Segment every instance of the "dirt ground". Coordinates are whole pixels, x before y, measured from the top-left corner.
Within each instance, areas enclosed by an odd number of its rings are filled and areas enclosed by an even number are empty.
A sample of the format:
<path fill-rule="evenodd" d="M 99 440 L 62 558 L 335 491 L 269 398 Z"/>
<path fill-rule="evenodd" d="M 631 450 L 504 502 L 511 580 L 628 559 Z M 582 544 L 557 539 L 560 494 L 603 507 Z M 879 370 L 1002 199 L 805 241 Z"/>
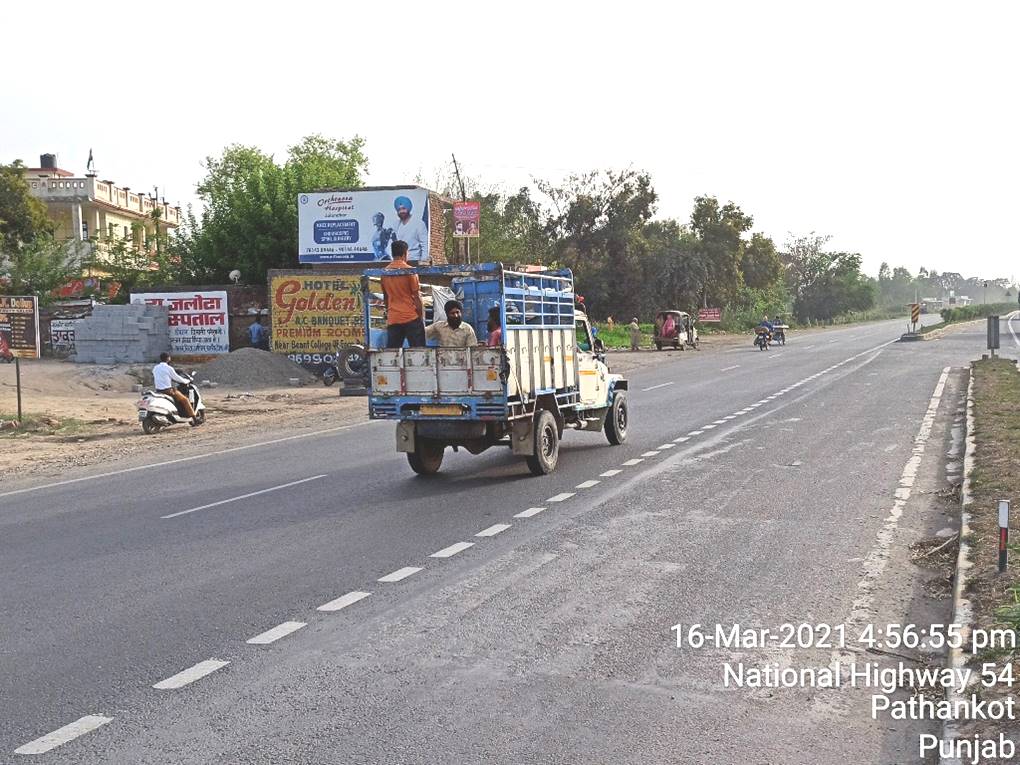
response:
<path fill-rule="evenodd" d="M 136 416 L 139 394 L 134 388 L 144 381 L 147 388 L 151 383 L 150 365 L 89 365 L 48 359 L 22 363 L 22 402 L 28 433 L 9 428 L 17 413 L 14 364 L 0 364 L 0 427 L 0 455 L 0 476 L 11 478 L 37 475 L 54 476 L 66 468 L 110 462 L 142 451 L 156 459 L 168 459 L 187 451 L 233 446 L 249 440 L 269 438 L 282 430 L 321 429 L 359 422 L 368 418 L 365 397 L 340 397 L 336 386 L 327 388 L 320 384 L 279 388 L 201 387 L 207 410 L 207 422 L 200 427 L 174 426 L 154 436 L 143 435 Z M 687 354 L 716 352 L 751 341 L 745 335 L 717 335 L 704 338 L 701 351 L 610 351 L 607 358 L 612 371 L 625 374 Z"/>

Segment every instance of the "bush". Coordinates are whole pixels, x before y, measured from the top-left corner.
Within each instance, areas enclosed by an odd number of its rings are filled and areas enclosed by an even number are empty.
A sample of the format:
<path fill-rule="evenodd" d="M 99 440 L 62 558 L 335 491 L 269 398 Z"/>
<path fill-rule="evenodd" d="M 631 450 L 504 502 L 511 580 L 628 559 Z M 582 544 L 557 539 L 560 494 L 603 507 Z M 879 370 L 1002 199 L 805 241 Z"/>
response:
<path fill-rule="evenodd" d="M 940 313 L 945 324 L 983 318 L 988 316 L 1007 314 L 1017 310 L 1017 306 L 1011 303 L 1001 303 L 999 304 L 982 304 L 943 309 Z"/>

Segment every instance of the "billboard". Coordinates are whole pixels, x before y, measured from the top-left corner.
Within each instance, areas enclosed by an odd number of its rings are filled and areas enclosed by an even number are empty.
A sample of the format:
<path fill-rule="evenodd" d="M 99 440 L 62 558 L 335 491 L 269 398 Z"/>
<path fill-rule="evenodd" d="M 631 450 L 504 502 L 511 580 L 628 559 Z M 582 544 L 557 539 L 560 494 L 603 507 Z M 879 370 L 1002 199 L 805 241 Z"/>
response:
<path fill-rule="evenodd" d="M 721 308 L 701 308 L 698 312 L 698 321 L 705 323 L 714 322 L 721 322 Z"/>
<path fill-rule="evenodd" d="M 41 358 L 38 304 L 38 299 L 33 296 L 0 296 L 0 356 L 24 358 Z"/>
<path fill-rule="evenodd" d="M 455 202 L 453 206 L 453 237 L 459 237 L 478 238 L 480 230 L 481 202 L 474 202 Z"/>
<path fill-rule="evenodd" d="M 429 262 L 429 199 L 427 190 L 419 188 L 304 193 L 298 196 L 298 251 L 300 263 L 318 264 L 392 261 L 391 245 L 393 241 L 402 240 L 408 244 L 408 257 L 411 262 Z"/>
<path fill-rule="evenodd" d="M 288 355 L 291 360 L 315 370 L 322 365 L 334 363 L 337 348 L 353 344 L 364 344 L 364 318 L 360 275 L 313 275 L 307 272 L 270 275 L 271 351 Z"/>
<path fill-rule="evenodd" d="M 227 310 L 227 296 L 225 291 L 204 291 L 198 292 L 148 293 L 132 293 L 131 302 L 169 307 L 169 329 L 171 352 L 181 355 L 199 355 L 224 354 L 229 352 L 229 322 Z"/>

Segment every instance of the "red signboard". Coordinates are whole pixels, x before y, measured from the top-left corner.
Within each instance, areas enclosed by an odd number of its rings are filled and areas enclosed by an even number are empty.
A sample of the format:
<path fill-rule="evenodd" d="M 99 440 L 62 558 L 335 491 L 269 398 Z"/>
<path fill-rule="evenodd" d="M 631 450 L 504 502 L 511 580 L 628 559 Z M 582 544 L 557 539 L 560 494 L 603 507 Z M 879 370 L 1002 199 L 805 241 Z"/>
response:
<path fill-rule="evenodd" d="M 721 322 L 721 308 L 700 308 L 698 314 L 698 320 L 701 322 Z"/>
<path fill-rule="evenodd" d="M 480 202 L 454 202 L 453 211 L 453 218 L 454 222 L 453 237 L 468 237 L 475 238 L 479 237 L 480 225 Z"/>

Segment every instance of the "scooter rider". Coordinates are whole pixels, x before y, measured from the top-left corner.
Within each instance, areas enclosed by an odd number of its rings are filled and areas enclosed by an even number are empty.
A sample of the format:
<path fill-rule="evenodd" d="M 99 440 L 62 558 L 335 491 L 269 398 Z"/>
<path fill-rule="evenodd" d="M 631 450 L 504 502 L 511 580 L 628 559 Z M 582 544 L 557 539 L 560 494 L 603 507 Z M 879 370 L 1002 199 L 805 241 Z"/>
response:
<path fill-rule="evenodd" d="M 170 364 L 171 355 L 164 351 L 160 356 L 160 363 L 155 366 L 152 371 L 154 380 L 154 386 L 158 393 L 171 396 L 183 411 L 185 415 L 191 419 L 191 425 L 196 426 L 200 424 L 190 401 L 186 396 L 174 387 L 173 382 L 190 383 L 189 379 L 178 374 Z"/>
<path fill-rule="evenodd" d="M 767 314 L 764 315 L 762 320 L 758 327 L 763 329 L 767 332 L 766 343 L 767 344 L 772 340 L 774 329 L 774 325 L 769 320 Z"/>

